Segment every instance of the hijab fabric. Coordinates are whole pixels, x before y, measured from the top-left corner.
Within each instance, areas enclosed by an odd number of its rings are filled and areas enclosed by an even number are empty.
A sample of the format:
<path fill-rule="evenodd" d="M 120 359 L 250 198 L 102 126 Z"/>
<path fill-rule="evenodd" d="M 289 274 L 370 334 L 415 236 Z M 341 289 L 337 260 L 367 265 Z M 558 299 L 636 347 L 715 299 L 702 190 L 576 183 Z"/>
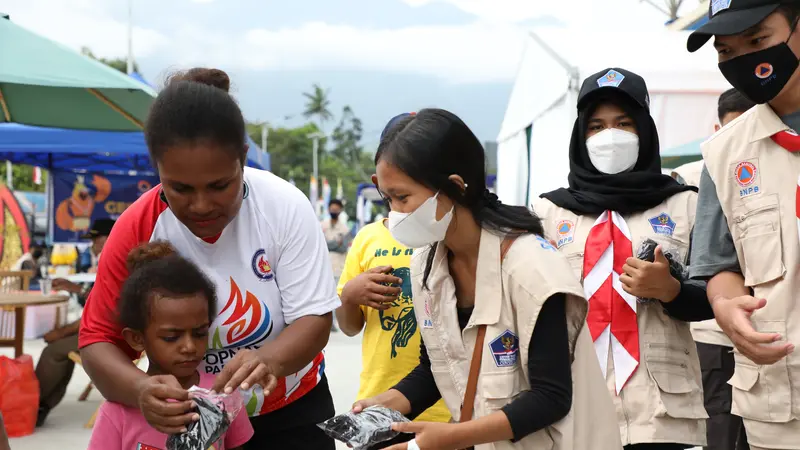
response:
<path fill-rule="evenodd" d="M 647 109 L 631 101 L 625 93 L 615 90 L 605 92 L 589 102 L 579 113 L 574 125 L 569 149 L 570 171 L 568 178 L 569 188 L 562 188 L 540 195 L 556 205 L 581 215 L 585 214 L 598 215 L 604 211 L 611 210 L 623 214 L 641 212 L 657 206 L 672 196 L 685 191 L 697 191 L 697 187 L 682 185 L 671 177 L 661 172 L 660 150 L 656 126 Z M 619 105 L 629 115 L 636 125 L 640 146 L 638 160 L 632 170 L 617 174 L 604 174 L 597 170 L 590 161 L 586 141 L 589 120 L 598 106 L 609 102 Z"/>

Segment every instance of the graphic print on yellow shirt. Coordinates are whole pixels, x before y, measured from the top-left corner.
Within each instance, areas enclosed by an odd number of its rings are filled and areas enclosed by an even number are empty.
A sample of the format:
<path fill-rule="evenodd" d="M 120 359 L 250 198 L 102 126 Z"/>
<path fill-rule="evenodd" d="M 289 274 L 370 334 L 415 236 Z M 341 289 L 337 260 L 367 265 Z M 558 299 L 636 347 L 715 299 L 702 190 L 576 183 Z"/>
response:
<path fill-rule="evenodd" d="M 390 304 L 390 308 L 384 311 L 362 306 L 361 310 L 365 320 L 365 324 L 362 341 L 362 369 L 358 399 L 370 398 L 391 388 L 419 364 L 420 336 L 414 312 L 411 288 L 410 265 L 412 251 L 397 243 L 382 221 L 367 225 L 360 230 L 352 243 L 338 287 L 338 291 L 340 295 L 345 284 L 360 274 L 376 267 L 391 266 L 393 275 L 403 280 L 401 286 L 402 292 L 397 299 Z M 444 403 L 440 401 L 416 419 L 420 421 L 448 422 L 451 416 Z"/>

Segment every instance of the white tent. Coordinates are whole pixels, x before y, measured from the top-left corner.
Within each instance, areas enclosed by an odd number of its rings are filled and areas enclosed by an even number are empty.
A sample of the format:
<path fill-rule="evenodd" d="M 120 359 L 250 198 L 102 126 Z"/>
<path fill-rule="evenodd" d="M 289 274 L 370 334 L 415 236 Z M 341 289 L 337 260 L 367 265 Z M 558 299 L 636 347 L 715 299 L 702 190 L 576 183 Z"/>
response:
<path fill-rule="evenodd" d="M 694 54 L 686 50 L 687 32 L 660 30 L 646 33 L 607 31 L 580 31 L 561 29 L 538 29 L 529 35 L 498 139 L 497 195 L 507 204 L 530 205 L 541 193 L 567 186 L 569 141 L 577 114 L 576 107 L 578 91 L 585 78 L 606 68 L 621 67 L 641 75 L 647 83 L 651 99 L 651 112 L 657 125 L 662 150 L 679 146 L 710 135 L 716 122 L 718 96 L 730 86 L 718 71 L 716 53 L 710 44 Z"/>

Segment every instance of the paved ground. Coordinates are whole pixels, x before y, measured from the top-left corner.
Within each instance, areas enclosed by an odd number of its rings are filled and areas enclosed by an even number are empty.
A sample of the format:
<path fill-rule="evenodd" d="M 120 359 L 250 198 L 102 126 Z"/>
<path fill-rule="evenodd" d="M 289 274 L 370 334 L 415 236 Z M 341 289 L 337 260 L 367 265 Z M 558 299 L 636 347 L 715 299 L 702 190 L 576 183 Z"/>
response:
<path fill-rule="evenodd" d="M 45 425 L 37 430 L 33 435 L 11 440 L 11 450 L 85 450 L 91 433 L 84 425 L 99 405 L 102 397 L 97 391 L 93 391 L 86 402 L 78 402 L 77 399 L 89 381 L 82 369 L 76 368 L 65 398 L 61 405 L 51 412 Z M 326 352 L 326 368 L 335 402 L 337 412 L 347 411 L 357 393 L 361 365 L 360 338 L 348 338 L 337 332 L 332 337 Z M 25 342 L 25 352 L 37 358 L 44 346 L 44 342 L 39 340 Z M 9 349 L 0 349 L 0 354 L 10 356 L 14 353 Z M 340 449 L 348 449 L 343 444 Z"/>
<path fill-rule="evenodd" d="M 11 450 L 85 450 L 92 431 L 83 427 L 101 402 L 101 395 L 94 390 L 86 402 L 77 402 L 78 397 L 89 381 L 82 369 L 76 368 L 65 398 L 61 405 L 52 411 L 48 418 L 47 423 L 30 436 L 11 440 Z M 348 410 L 357 393 L 361 362 L 360 338 L 348 338 L 340 333 L 332 334 L 330 342 L 326 350 L 326 370 L 329 378 L 337 412 L 343 412 Z M 26 341 L 25 352 L 37 358 L 44 346 L 44 341 Z M 0 349 L 0 353 L 10 356 L 13 352 L 8 349 Z M 339 443 L 337 449 L 348 449 L 345 445 Z"/>

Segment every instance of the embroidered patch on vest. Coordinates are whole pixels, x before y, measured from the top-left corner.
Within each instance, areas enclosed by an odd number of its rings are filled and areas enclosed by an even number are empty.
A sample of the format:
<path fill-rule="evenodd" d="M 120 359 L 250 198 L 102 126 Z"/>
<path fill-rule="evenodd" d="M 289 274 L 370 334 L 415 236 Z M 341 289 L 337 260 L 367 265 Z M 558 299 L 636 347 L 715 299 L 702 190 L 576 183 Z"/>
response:
<path fill-rule="evenodd" d="M 554 245 L 549 241 L 538 235 L 535 235 L 536 240 L 538 241 L 541 247 L 545 250 L 552 251 L 556 251 L 556 249 Z"/>
<path fill-rule="evenodd" d="M 424 311 L 426 316 L 423 320 L 422 327 L 428 329 L 433 328 L 432 320 L 430 318 L 431 314 L 429 304 L 427 299 L 425 299 L 424 304 Z"/>
<path fill-rule="evenodd" d="M 734 164 L 732 174 L 735 181 L 739 187 L 738 191 L 740 198 L 742 198 L 758 194 L 760 193 L 759 179 L 760 175 L 757 165 L 757 159 L 751 159 L 753 160 L 742 161 Z"/>
<path fill-rule="evenodd" d="M 660 235 L 671 236 L 673 235 L 676 225 L 676 224 L 667 213 L 662 213 L 657 216 L 649 219 L 648 220 L 655 233 Z"/>
<path fill-rule="evenodd" d="M 509 367 L 513 366 L 517 363 L 519 351 L 519 341 L 517 336 L 508 329 L 499 336 L 493 340 L 489 344 L 492 354 L 497 367 Z"/>
<path fill-rule="evenodd" d="M 573 222 L 568 220 L 563 220 L 558 223 L 556 230 L 557 230 L 557 238 L 556 247 L 559 249 L 564 246 L 573 242 L 574 240 L 574 229 L 575 227 Z"/>

